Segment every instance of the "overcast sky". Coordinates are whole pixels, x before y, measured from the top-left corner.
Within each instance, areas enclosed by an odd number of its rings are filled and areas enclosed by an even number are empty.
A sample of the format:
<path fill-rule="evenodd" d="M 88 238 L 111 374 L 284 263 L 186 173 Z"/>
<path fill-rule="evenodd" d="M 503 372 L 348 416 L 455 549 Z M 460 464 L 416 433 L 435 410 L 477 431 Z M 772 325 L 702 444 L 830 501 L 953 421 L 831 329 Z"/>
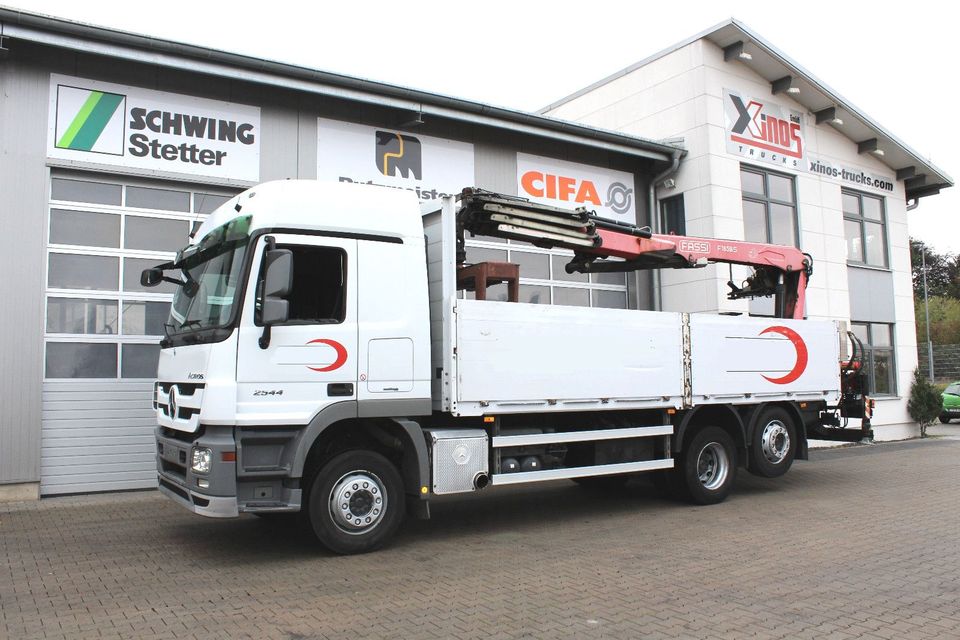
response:
<path fill-rule="evenodd" d="M 673 1 L 660 3 L 595 0 L 576 2 L 525 2 L 517 0 L 382 2 L 236 2 L 166 0 L 161 3 L 133 3 L 128 1 L 0 0 L 8 6 L 133 32 L 337 72 L 513 108 L 532 111 L 730 17 L 736 17 L 952 177 L 959 178 L 956 88 L 960 54 L 956 25 L 960 9 L 948 2 L 831 2 Z M 960 186 L 922 200 L 919 208 L 909 213 L 911 233 L 941 251 L 960 252 Z"/>

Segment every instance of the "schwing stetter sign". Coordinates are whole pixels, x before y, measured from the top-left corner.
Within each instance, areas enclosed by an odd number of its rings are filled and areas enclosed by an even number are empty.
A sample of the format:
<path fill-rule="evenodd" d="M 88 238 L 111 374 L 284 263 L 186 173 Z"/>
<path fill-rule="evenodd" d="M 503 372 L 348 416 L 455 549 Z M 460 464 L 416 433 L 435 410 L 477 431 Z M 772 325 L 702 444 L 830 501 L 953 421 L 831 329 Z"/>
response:
<path fill-rule="evenodd" d="M 571 209 L 582 207 L 595 211 L 601 216 L 636 224 L 636 197 L 633 177 L 630 173 L 526 154 L 517 153 L 517 181 L 518 195 L 536 202 Z"/>
<path fill-rule="evenodd" d="M 65 76 L 51 75 L 47 151 L 49 158 L 254 182 L 260 181 L 260 108 Z"/>
<path fill-rule="evenodd" d="M 746 158 L 800 171 L 806 171 L 805 152 L 805 135 L 802 112 L 788 109 L 767 99 L 747 96 L 735 91 L 723 89 L 726 146 L 728 152 Z"/>
<path fill-rule="evenodd" d="M 472 144 L 422 135 L 322 118 L 318 118 L 317 175 L 319 180 L 373 184 L 415 191 L 421 201 L 435 200 L 444 195 L 456 194 L 475 183 L 474 164 L 474 149 Z"/>

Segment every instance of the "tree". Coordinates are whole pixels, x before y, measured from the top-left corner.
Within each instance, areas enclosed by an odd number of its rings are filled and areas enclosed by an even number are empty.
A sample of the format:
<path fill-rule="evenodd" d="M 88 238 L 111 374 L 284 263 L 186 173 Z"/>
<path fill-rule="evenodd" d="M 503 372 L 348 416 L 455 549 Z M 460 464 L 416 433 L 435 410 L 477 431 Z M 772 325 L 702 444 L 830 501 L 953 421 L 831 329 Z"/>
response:
<path fill-rule="evenodd" d="M 956 344 L 960 343 L 960 300 L 950 297 L 938 296 L 928 298 L 930 321 L 930 341 L 937 345 Z M 917 333 L 917 344 L 926 345 L 926 317 L 923 298 L 915 298 L 915 313 Z"/>
<path fill-rule="evenodd" d="M 927 272 L 927 288 L 928 296 L 943 296 L 960 299 L 960 255 L 938 253 L 922 241 L 911 238 L 910 242 L 913 286 L 915 298 L 922 299 L 924 294 L 923 287 L 923 265 L 925 260 Z"/>
<path fill-rule="evenodd" d="M 924 374 L 917 367 L 914 371 L 907 408 L 909 416 L 920 425 L 920 437 L 926 437 L 927 427 L 937 419 L 942 409 L 942 402 L 940 396 Z"/>

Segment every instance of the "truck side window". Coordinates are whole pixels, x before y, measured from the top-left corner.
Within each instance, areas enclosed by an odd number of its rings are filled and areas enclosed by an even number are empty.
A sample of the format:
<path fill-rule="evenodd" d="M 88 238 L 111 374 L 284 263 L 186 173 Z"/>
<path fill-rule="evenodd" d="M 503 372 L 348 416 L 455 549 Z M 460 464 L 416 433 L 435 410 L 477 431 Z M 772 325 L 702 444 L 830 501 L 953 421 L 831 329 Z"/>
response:
<path fill-rule="evenodd" d="M 341 248 L 295 245 L 278 245 L 279 248 L 290 249 L 293 254 L 293 289 L 288 297 L 290 313 L 286 325 L 309 324 L 336 324 L 344 321 L 346 307 L 346 254 Z"/>

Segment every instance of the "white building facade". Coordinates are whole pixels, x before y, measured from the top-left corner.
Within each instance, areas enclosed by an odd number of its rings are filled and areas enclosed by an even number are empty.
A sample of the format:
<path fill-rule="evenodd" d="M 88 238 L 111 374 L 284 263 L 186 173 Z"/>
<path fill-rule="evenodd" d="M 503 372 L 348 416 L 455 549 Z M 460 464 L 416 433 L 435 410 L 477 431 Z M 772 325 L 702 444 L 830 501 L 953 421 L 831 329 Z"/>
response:
<path fill-rule="evenodd" d="M 843 321 L 865 344 L 872 396 L 877 398 L 875 429 L 879 440 L 911 436 L 914 428 L 906 410 L 912 372 L 918 366 L 908 231 L 908 204 L 952 184 L 952 180 L 742 24 L 733 19 L 542 109 L 543 114 L 615 131 L 673 141 L 688 151 L 677 172 L 656 186 L 660 212 L 651 221 L 656 230 L 708 237 L 792 244 L 813 256 L 814 271 L 807 293 L 807 317 Z M 727 298 L 729 280 L 740 284 L 746 268 L 710 266 L 705 269 L 663 272 L 660 301 L 664 310 L 771 315 L 772 306 Z"/>

